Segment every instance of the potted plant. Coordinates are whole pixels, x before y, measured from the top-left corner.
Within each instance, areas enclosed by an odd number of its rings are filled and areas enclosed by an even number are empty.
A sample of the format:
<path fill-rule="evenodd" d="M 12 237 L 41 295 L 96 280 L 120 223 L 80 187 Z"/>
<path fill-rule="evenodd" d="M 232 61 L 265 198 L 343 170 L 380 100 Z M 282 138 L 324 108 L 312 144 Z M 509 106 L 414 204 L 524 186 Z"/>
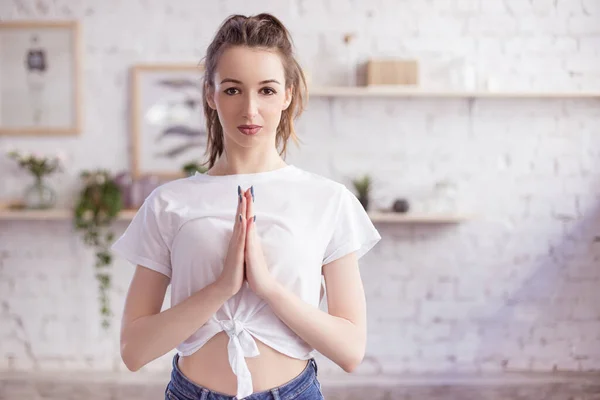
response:
<path fill-rule="evenodd" d="M 372 186 L 372 179 L 369 175 L 365 175 L 361 178 L 358 178 L 353 180 L 352 182 L 356 191 L 357 198 L 363 206 L 366 212 L 369 208 L 369 203 L 370 193 Z"/>
<path fill-rule="evenodd" d="M 196 162 L 192 161 L 187 163 L 183 165 L 182 170 L 186 175 L 187 177 L 192 176 L 197 172 L 201 173 L 205 173 L 208 169 L 200 164 Z"/>
<path fill-rule="evenodd" d="M 23 168 L 33 175 L 34 179 L 34 183 L 26 188 L 24 195 L 24 199 L 25 207 L 31 209 L 47 209 L 53 207 L 56 201 L 56 192 L 44 182 L 44 177 L 57 171 L 61 171 L 65 160 L 64 156 L 60 154 L 51 156 L 46 156 L 38 154 L 33 154 L 12 150 L 7 153 L 8 157 L 16 161 L 21 168 Z"/>
<path fill-rule="evenodd" d="M 122 199 L 120 189 L 115 180 L 108 171 L 102 170 L 81 172 L 83 187 L 77 200 L 74 211 L 74 220 L 75 228 L 83 233 L 83 242 L 95 250 L 95 258 L 96 276 L 99 286 L 99 297 L 101 305 L 100 312 L 103 318 L 102 326 L 107 329 L 110 325 L 109 319 L 112 314 L 110 307 L 108 292 L 111 286 L 111 277 L 108 270 L 113 259 L 110 249 L 114 236 L 110 226 L 122 208 Z"/>

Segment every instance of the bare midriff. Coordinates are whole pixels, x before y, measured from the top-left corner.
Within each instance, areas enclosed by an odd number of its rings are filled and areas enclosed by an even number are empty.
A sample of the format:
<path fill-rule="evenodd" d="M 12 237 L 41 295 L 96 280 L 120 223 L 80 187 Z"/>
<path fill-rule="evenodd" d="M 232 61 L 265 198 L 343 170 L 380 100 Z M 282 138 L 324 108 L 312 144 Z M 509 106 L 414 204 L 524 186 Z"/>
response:
<path fill-rule="evenodd" d="M 191 355 L 180 357 L 178 365 L 183 375 L 191 381 L 210 390 L 234 396 L 237 390 L 237 378 L 233 372 L 229 362 L 227 346 L 229 342 L 229 336 L 224 332 L 220 332 L 212 338 L 201 348 Z M 252 377 L 253 391 L 258 392 L 268 390 L 283 385 L 299 375 L 305 368 L 309 361 L 296 359 L 283 354 L 266 345 L 255 338 L 260 355 L 256 357 L 245 359 Z"/>

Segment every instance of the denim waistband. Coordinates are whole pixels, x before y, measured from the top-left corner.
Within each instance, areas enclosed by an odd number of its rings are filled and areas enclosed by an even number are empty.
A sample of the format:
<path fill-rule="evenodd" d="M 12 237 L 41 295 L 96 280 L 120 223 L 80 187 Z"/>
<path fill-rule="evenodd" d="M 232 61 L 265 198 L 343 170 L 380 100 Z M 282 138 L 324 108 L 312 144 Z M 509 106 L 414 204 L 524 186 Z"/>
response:
<path fill-rule="evenodd" d="M 297 376 L 288 382 L 280 386 L 261 392 L 256 392 L 246 398 L 255 399 L 265 399 L 272 398 L 279 399 L 294 398 L 298 394 L 307 389 L 315 380 L 317 376 L 317 363 L 312 357 L 303 371 Z M 175 354 L 172 364 L 171 383 L 177 391 L 188 397 L 196 399 L 206 399 L 210 393 L 212 398 L 222 400 L 233 400 L 237 397 L 214 391 L 190 381 L 181 371 L 178 366 L 179 354 Z"/>

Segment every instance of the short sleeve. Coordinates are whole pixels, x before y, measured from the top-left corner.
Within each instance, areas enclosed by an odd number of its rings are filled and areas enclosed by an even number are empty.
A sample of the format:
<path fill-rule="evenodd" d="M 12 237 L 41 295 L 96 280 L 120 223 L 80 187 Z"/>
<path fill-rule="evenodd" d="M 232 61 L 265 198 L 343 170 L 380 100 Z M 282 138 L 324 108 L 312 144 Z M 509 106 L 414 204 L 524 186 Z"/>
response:
<path fill-rule="evenodd" d="M 357 258 L 360 258 L 375 246 L 381 237 L 364 208 L 355 195 L 344 186 L 339 197 L 339 204 L 336 211 L 336 215 L 332 234 L 326 248 L 323 261 L 323 265 L 327 264 L 333 261 L 353 252 L 357 252 Z"/>
<path fill-rule="evenodd" d="M 163 274 L 171 278 L 170 250 L 164 238 L 164 228 L 165 224 L 161 221 L 161 215 L 154 210 L 149 196 L 144 202 L 123 234 L 114 243 L 111 248 L 114 252 L 136 265 L 138 264 Z"/>

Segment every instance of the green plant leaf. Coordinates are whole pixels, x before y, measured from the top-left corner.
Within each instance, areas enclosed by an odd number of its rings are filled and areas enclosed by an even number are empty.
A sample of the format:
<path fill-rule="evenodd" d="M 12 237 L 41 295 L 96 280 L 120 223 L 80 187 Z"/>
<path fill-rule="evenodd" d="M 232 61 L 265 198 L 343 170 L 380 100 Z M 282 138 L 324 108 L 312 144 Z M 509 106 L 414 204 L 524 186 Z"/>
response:
<path fill-rule="evenodd" d="M 115 235 L 111 230 L 112 224 L 122 209 L 122 199 L 120 190 L 109 171 L 102 169 L 92 171 L 82 171 L 80 175 L 83 185 L 73 211 L 75 229 L 81 232 L 83 243 L 95 250 L 95 266 L 100 272 L 96 274 L 98 285 L 100 308 L 100 315 L 111 316 L 108 292 L 111 286 L 111 276 L 107 268 L 111 266 L 113 258 L 110 248 Z M 102 323 L 103 328 L 107 328 L 111 325 L 108 319 L 104 319 Z"/>

